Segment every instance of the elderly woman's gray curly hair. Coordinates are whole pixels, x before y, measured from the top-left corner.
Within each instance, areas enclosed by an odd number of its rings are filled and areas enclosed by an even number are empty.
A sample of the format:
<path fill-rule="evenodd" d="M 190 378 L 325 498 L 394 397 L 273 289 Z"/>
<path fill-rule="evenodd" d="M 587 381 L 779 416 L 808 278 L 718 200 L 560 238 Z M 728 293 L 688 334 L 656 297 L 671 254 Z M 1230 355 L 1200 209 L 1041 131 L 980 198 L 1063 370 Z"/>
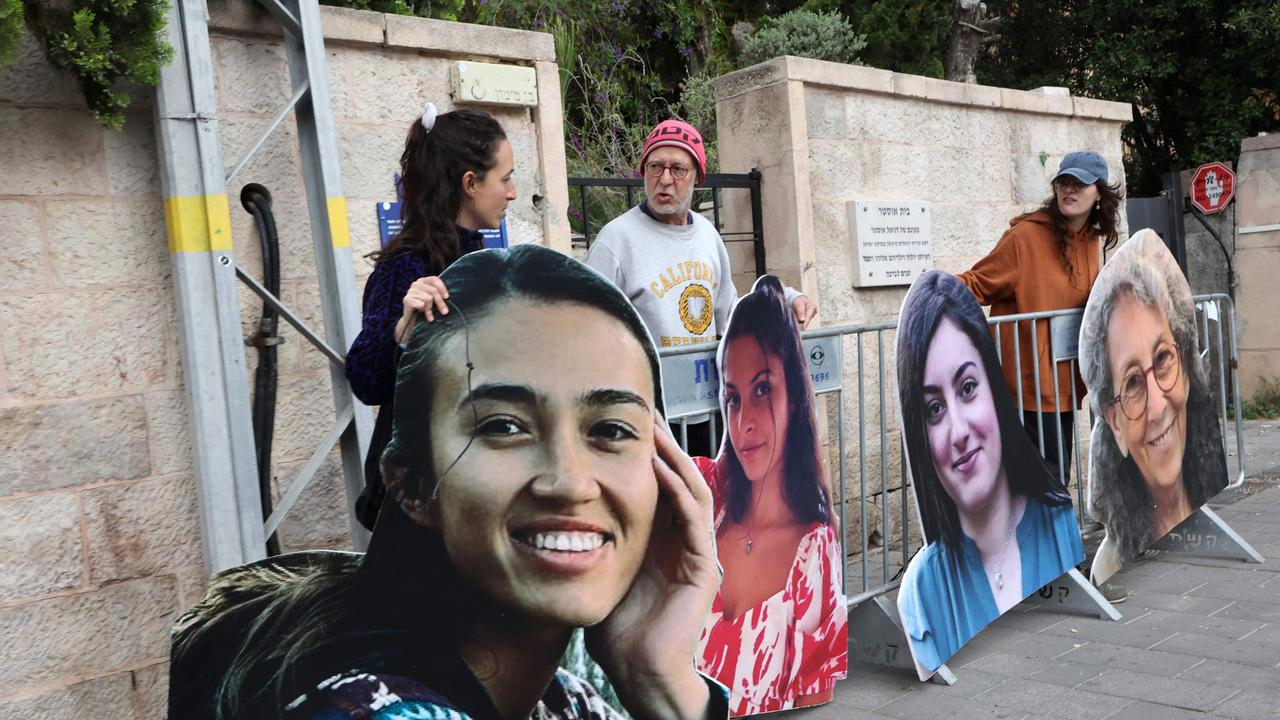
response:
<path fill-rule="evenodd" d="M 1091 436 L 1089 480 L 1089 506 L 1091 514 L 1104 525 L 1122 561 L 1134 557 L 1151 543 L 1153 501 L 1134 459 L 1122 453 L 1103 413 L 1116 394 L 1108 356 L 1107 330 L 1116 305 L 1126 295 L 1160 311 L 1167 317 L 1178 349 L 1182 371 L 1189 380 L 1186 447 L 1183 454 L 1182 480 L 1191 508 L 1197 508 L 1226 486 L 1227 474 L 1222 435 L 1208 381 L 1208 374 L 1199 354 L 1194 305 L 1188 284 L 1170 253 L 1154 230 L 1141 230 L 1126 242 L 1101 272 L 1090 293 L 1080 330 L 1080 366 L 1096 420 Z"/>

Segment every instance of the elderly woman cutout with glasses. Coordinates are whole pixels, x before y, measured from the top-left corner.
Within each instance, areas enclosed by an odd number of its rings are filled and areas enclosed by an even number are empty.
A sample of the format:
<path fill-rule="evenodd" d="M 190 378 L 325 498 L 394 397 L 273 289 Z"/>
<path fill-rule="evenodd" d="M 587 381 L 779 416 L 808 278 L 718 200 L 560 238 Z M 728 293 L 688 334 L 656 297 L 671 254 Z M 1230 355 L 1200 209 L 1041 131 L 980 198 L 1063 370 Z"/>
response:
<path fill-rule="evenodd" d="M 1153 231 L 1143 230 L 1130 239 L 1113 258 L 1095 284 L 1084 314 L 1080 340 L 1081 367 L 1097 421 L 1092 434 L 1089 491 L 1091 512 L 1106 526 L 1106 537 L 1092 565 L 1094 583 L 1103 582 L 1126 561 L 1169 532 L 1227 484 L 1227 472 L 1221 432 L 1198 345 L 1194 307 L 1188 284 L 1165 246 Z"/>

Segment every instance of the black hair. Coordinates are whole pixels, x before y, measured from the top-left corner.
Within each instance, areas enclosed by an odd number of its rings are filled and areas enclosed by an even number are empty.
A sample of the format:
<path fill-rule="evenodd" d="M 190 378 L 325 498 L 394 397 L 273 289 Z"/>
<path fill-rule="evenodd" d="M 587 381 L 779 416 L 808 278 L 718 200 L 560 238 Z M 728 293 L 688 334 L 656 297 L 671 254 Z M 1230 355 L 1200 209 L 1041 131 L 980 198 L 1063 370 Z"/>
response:
<path fill-rule="evenodd" d="M 393 435 L 381 459 L 388 486 L 369 551 L 361 561 L 320 563 L 304 572 L 250 571 L 254 588 L 218 593 L 195 619 L 185 618 L 174 627 L 172 702 L 183 706 L 182 717 L 239 720 L 282 717 L 284 705 L 328 676 L 352 669 L 424 677 L 455 661 L 457 642 L 476 616 L 498 617 L 503 610 L 473 588 L 453 564 L 439 530 L 417 523 L 405 508 L 431 503 L 437 483 L 429 442 L 435 377 L 448 339 L 471 332 L 506 299 L 578 303 L 593 307 L 620 321 L 640 343 L 652 371 L 656 408 L 662 409 L 660 365 L 652 340 L 636 310 L 610 281 L 578 261 L 538 245 L 521 246 L 480 251 L 463 256 L 440 275 L 450 291 L 451 313 L 416 323 L 397 372 Z"/>
<path fill-rule="evenodd" d="M 507 137 L 500 124 L 490 115 L 480 110 L 460 109 L 438 115 L 430 132 L 426 130 L 419 119 L 415 119 L 409 129 L 400 162 L 403 200 L 401 206 L 401 229 L 382 250 L 369 254 L 378 263 L 406 253 L 415 252 L 427 258 L 436 269 L 446 268 L 462 254 L 455 225 L 463 200 L 462 177 L 472 171 L 481 181 L 495 165 L 498 146 Z"/>
<path fill-rule="evenodd" d="M 782 284 L 776 277 L 765 275 L 757 280 L 751 291 L 735 304 L 719 347 L 718 362 L 723 383 L 727 350 L 733 340 L 750 338 L 756 342 L 764 352 L 776 355 L 782 365 L 788 401 L 787 435 L 782 444 L 783 495 L 797 522 L 832 524 L 832 502 L 819 452 L 811 382 L 798 327 L 792 314 L 786 306 Z M 722 413 L 726 420 L 724 441 L 727 470 L 727 513 L 731 522 L 741 522 L 746 515 L 751 495 L 751 485 L 733 447 L 728 428 L 728 413 L 723 392 L 721 397 Z"/>
<path fill-rule="evenodd" d="M 1092 513 L 1104 526 L 1122 561 L 1133 558 L 1150 544 L 1153 526 L 1152 499 L 1134 459 L 1121 453 L 1112 431 L 1103 418 L 1116 393 L 1110 365 L 1107 332 L 1113 312 L 1123 298 L 1129 297 L 1159 311 L 1168 321 L 1179 350 L 1180 377 L 1185 376 L 1188 383 L 1186 436 L 1182 464 L 1182 481 L 1189 504 L 1194 510 L 1227 486 L 1227 470 L 1221 428 L 1205 365 L 1200 357 L 1194 305 L 1188 284 L 1170 253 L 1153 231 L 1142 231 L 1130 239 L 1103 270 L 1089 296 L 1081 325 L 1080 364 L 1097 422 L 1091 436 L 1089 484 L 1089 502 Z"/>
<path fill-rule="evenodd" d="M 950 319 L 968 337 L 980 354 L 997 416 L 1002 448 L 1002 463 L 1011 490 L 1051 506 L 1070 505 L 1070 498 L 1062 484 L 1038 453 L 1020 424 L 1020 416 L 1003 382 L 1001 367 L 984 315 L 974 295 L 954 276 L 936 270 L 925 273 L 913 284 L 903 304 L 897 331 L 897 375 L 899 399 L 908 463 L 927 543 L 942 541 L 952 548 L 960 548 L 961 529 L 956 505 L 942 486 L 931 456 L 925 417 L 924 372 L 930 342 L 943 319 Z"/>

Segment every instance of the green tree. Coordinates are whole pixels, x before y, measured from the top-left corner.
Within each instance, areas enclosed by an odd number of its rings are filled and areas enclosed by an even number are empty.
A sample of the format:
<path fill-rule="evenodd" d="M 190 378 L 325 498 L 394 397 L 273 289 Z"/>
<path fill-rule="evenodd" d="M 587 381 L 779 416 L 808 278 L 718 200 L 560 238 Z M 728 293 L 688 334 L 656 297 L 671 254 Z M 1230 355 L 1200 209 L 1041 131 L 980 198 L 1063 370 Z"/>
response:
<path fill-rule="evenodd" d="M 864 65 L 905 73 L 940 78 L 944 75 L 944 57 L 951 27 L 952 13 L 950 0 L 848 0 L 840 8 L 853 22 L 859 33 L 866 37 L 867 44 L 860 54 L 860 60 Z"/>
<path fill-rule="evenodd" d="M 132 84 L 156 84 L 161 68 L 171 60 L 173 51 L 164 38 L 168 0 L 21 0 L 0 0 L 0 65 L 14 61 L 22 19 L 44 46 L 50 62 L 75 76 L 91 112 L 102 125 L 118 129 L 123 126 L 126 111 L 132 100 Z"/>
<path fill-rule="evenodd" d="M 1280 4 L 1273 0 L 1060 0 L 1052 2 L 1017 0 L 992 0 L 993 12 L 1008 16 L 999 42 L 977 67 L 981 83 L 1026 89 L 1044 85 L 1068 86 L 1074 94 L 1132 103 L 1136 119 L 1124 129 L 1125 164 L 1130 194 L 1153 194 L 1160 189 L 1162 173 L 1210 161 L 1235 159 L 1241 138 L 1280 126 L 1280 41 Z"/>

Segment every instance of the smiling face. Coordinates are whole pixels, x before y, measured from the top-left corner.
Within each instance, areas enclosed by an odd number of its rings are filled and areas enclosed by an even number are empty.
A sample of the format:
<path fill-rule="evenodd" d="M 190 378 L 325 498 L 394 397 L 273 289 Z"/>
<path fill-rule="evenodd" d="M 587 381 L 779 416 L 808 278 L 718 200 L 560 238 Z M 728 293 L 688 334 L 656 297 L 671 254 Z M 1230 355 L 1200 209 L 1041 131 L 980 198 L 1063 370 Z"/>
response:
<path fill-rule="evenodd" d="M 1160 389 L 1152 370 L 1159 352 L 1165 352 L 1175 342 L 1169 322 L 1163 311 L 1126 294 L 1117 301 L 1107 328 L 1108 363 L 1112 379 L 1112 395 L 1119 395 L 1124 378 L 1141 373 L 1147 401 L 1137 420 L 1131 420 L 1117 403 L 1108 404 L 1104 412 L 1121 452 L 1132 456 L 1146 483 L 1153 489 L 1168 489 L 1180 482 L 1186 441 L 1188 382 L 1186 370 L 1181 371 L 1169 391 Z"/>
<path fill-rule="evenodd" d="M 962 516 L 980 513 L 996 496 L 996 491 L 1007 486 L 1003 463 L 1002 440 L 991 387 L 980 353 L 968 336 L 950 318 L 944 317 L 940 322 L 928 347 L 923 378 L 924 417 L 933 465 L 944 490 L 954 503 Z"/>
<path fill-rule="evenodd" d="M 1058 209 L 1069 223 L 1082 222 L 1087 219 L 1099 197 L 1099 191 L 1096 185 L 1082 183 L 1076 178 L 1070 175 L 1062 175 L 1053 182 Z"/>
<path fill-rule="evenodd" d="M 678 224 L 684 223 L 691 204 L 693 189 L 697 179 L 697 165 L 693 157 L 688 151 L 673 146 L 664 146 L 654 149 L 646 158 L 644 171 L 647 202 L 649 210 L 661 220 Z M 682 168 L 688 173 L 683 179 L 676 179 L 672 170 L 663 171 L 659 176 L 655 177 L 647 170 L 647 166 L 653 165 L 671 168 Z"/>
<path fill-rule="evenodd" d="M 725 420 L 732 446 L 747 478 L 752 482 L 761 482 L 771 472 L 781 474 L 789 417 L 789 405 L 783 365 L 777 354 L 766 352 L 753 336 L 742 336 L 732 339 L 726 348 L 723 373 Z"/>
<path fill-rule="evenodd" d="M 455 333 L 442 350 L 432 407 L 431 446 L 437 477 L 442 477 L 429 522 L 441 530 L 452 563 L 475 587 L 522 618 L 572 627 L 596 624 L 610 613 L 629 588 L 647 548 L 659 492 L 651 460 L 654 452 L 654 385 L 649 363 L 640 343 L 619 320 L 588 306 L 560 301 L 534 305 L 524 298 L 501 303 L 470 328 L 470 356 L 474 365 L 469 393 L 463 332 Z M 581 351 L 585 347 L 611 348 L 609 353 Z"/>
<path fill-rule="evenodd" d="M 462 180 L 464 187 L 463 199 L 458 220 L 459 224 L 470 229 L 498 228 L 506 212 L 507 205 L 516 199 L 517 195 L 513 178 L 514 164 L 512 147 L 507 139 L 500 139 L 494 156 L 496 164 L 485 175 L 484 179 L 480 179 L 473 173 L 465 173 Z"/>

